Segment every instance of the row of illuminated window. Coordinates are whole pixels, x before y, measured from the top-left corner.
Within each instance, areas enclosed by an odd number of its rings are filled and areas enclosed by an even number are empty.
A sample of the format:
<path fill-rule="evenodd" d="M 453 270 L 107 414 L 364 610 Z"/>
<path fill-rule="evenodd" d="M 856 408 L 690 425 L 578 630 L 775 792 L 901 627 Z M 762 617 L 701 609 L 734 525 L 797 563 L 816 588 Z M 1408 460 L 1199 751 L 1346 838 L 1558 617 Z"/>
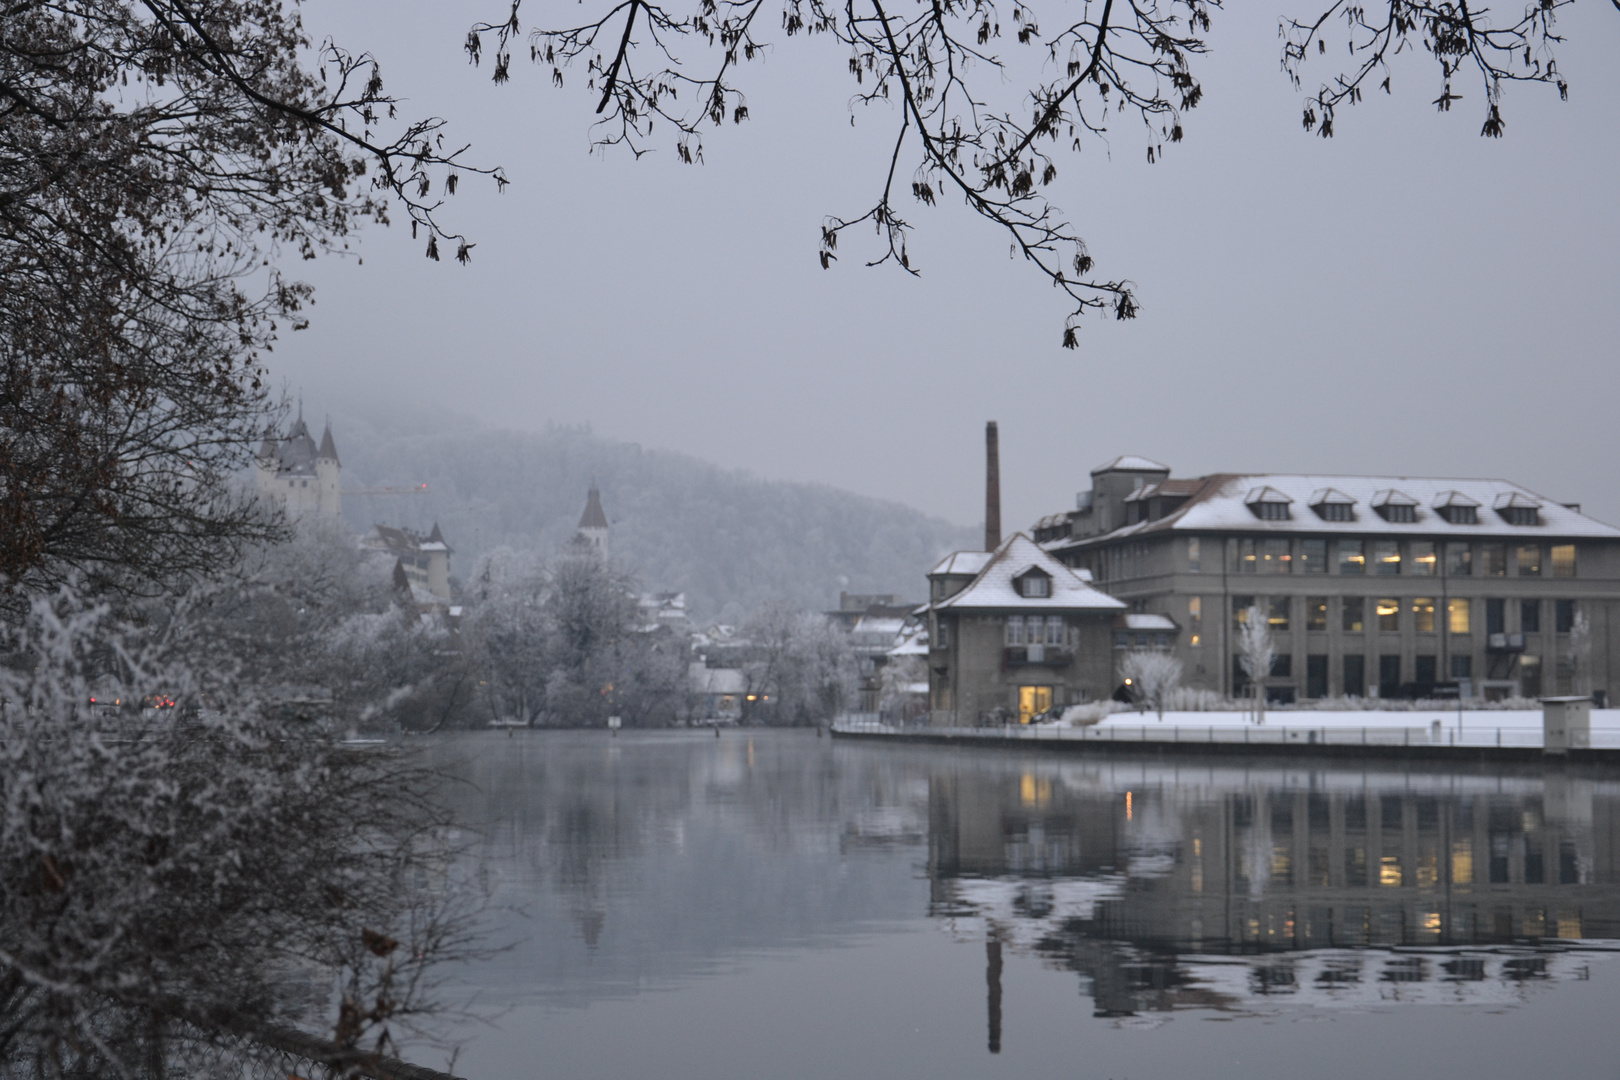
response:
<path fill-rule="evenodd" d="M 1519 621 L 1513 632 L 1540 633 L 1543 629 L 1542 613 L 1546 601 L 1535 599 L 1512 601 L 1492 597 L 1476 603 L 1468 598 L 1447 598 L 1442 613 L 1433 597 L 1396 598 L 1340 597 L 1274 597 L 1232 596 L 1231 605 L 1234 630 L 1246 624 L 1251 609 L 1258 607 L 1273 632 L 1287 632 L 1294 626 L 1295 599 L 1303 599 L 1304 612 L 1303 627 L 1310 631 L 1327 631 L 1335 622 L 1341 631 L 1359 633 L 1372 628 L 1382 632 L 1401 632 L 1403 607 L 1414 632 L 1435 633 L 1440 619 L 1453 634 L 1472 633 L 1474 607 L 1483 606 L 1485 634 L 1506 633 L 1509 610 L 1516 610 Z M 1552 629 L 1558 633 L 1571 633 L 1577 622 L 1576 600 L 1562 599 L 1553 601 Z M 1189 597 L 1188 602 L 1189 645 L 1202 645 L 1203 597 Z"/>
<path fill-rule="evenodd" d="M 1341 680 L 1337 688 L 1329 686 L 1330 655 L 1310 654 L 1305 657 L 1303 696 L 1311 700 L 1332 696 L 1394 698 L 1411 686 L 1421 691 L 1440 681 L 1440 658 L 1430 653 L 1412 656 L 1410 666 L 1400 653 L 1378 654 L 1376 668 L 1368 666 L 1368 656 L 1356 651 L 1339 656 Z M 1533 655 L 1518 656 L 1516 674 L 1523 697 L 1539 697 L 1543 687 L 1541 658 Z M 1448 679 L 1454 681 L 1474 679 L 1475 675 L 1472 655 L 1455 653 L 1448 658 Z M 1273 659 L 1268 676 L 1273 680 L 1287 680 L 1296 678 L 1294 658 L 1290 653 L 1278 653 Z M 1241 696 L 1253 691 L 1242 657 L 1232 657 L 1232 691 Z M 1558 657 L 1555 675 L 1560 688 L 1567 688 L 1572 682 L 1575 662 L 1569 657 Z"/>
<path fill-rule="evenodd" d="M 1286 538 L 1244 538 L 1228 540 L 1229 566 L 1238 573 L 1328 573 L 1332 567 L 1340 574 L 1436 576 L 1443 564 L 1446 576 L 1507 576 L 1511 572 L 1522 577 L 1550 576 L 1564 578 L 1576 577 L 1576 545 L 1560 545 L 1448 542 L 1441 544 L 1431 540 L 1343 539 L 1332 542 L 1330 563 L 1330 541 L 1318 538 L 1296 539 Z M 1187 565 L 1189 572 L 1202 572 L 1202 538 L 1194 537 L 1187 539 Z"/>

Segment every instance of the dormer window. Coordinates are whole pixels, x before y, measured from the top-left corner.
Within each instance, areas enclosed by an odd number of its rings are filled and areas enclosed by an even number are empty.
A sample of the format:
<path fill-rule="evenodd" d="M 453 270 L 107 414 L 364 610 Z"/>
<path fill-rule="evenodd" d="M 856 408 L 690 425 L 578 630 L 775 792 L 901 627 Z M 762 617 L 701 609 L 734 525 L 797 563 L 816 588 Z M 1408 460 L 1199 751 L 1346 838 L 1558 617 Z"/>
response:
<path fill-rule="evenodd" d="M 1393 524 L 1409 524 L 1417 522 L 1417 500 L 1410 496 L 1396 489 L 1385 489 L 1376 493 L 1372 502 L 1373 509 L 1386 521 Z"/>
<path fill-rule="evenodd" d="M 1497 497 L 1495 508 L 1500 516 L 1510 525 L 1521 526 L 1536 526 L 1540 524 L 1539 515 L 1541 504 L 1528 496 L 1520 492 L 1514 492 Z"/>
<path fill-rule="evenodd" d="M 1270 486 L 1266 486 L 1251 490 L 1245 500 L 1246 504 L 1256 517 L 1264 521 L 1285 521 L 1291 519 L 1290 506 L 1293 500 L 1285 494 Z"/>
<path fill-rule="evenodd" d="M 1313 510 L 1322 520 L 1330 522 L 1351 522 L 1355 520 L 1354 508 L 1355 500 L 1346 494 L 1334 488 L 1322 488 L 1313 493 L 1310 500 L 1310 505 Z"/>
<path fill-rule="evenodd" d="M 1052 588 L 1052 577 L 1039 567 L 1033 567 L 1015 580 L 1017 591 L 1021 597 L 1031 599 L 1043 599 L 1051 596 Z"/>
<path fill-rule="evenodd" d="M 1455 525 L 1478 525 L 1477 511 L 1480 503 L 1461 492 L 1450 489 L 1437 496 L 1433 504 L 1435 511 L 1446 521 Z"/>

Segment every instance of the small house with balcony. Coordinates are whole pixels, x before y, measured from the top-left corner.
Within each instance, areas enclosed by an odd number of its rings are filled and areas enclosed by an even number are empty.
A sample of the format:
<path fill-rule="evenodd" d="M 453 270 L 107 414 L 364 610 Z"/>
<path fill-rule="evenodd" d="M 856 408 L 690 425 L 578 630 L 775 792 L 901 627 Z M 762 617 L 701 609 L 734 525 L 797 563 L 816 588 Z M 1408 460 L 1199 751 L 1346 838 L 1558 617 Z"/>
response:
<path fill-rule="evenodd" d="M 929 621 L 928 665 L 931 720 L 937 726 L 968 726 L 1005 722 L 1025 723 L 1065 706 L 1106 698 L 1113 688 L 1112 638 L 1114 622 L 1127 605 L 1090 586 L 1088 573 L 1070 568 L 1019 532 L 990 552 L 956 552 L 929 571 L 930 601 L 918 611 Z"/>

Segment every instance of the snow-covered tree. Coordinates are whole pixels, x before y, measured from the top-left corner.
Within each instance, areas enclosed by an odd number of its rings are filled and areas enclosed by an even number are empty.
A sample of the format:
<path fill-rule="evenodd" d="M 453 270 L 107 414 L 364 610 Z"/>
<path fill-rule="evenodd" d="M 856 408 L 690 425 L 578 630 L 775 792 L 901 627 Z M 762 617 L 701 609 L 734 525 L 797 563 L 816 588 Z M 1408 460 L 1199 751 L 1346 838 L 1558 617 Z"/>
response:
<path fill-rule="evenodd" d="M 1163 719 L 1166 696 L 1179 686 L 1183 670 L 1182 662 L 1169 652 L 1148 650 L 1128 652 L 1120 661 L 1120 674 L 1131 681 L 1141 701 L 1153 707 L 1159 720 Z"/>
<path fill-rule="evenodd" d="M 1240 665 L 1248 678 L 1255 700 L 1256 724 L 1264 724 L 1265 680 L 1270 674 L 1276 651 L 1265 612 L 1256 604 L 1246 610 L 1239 629 L 1238 642 Z"/>
<path fill-rule="evenodd" d="M 857 666 L 847 636 L 834 628 L 822 614 L 798 610 L 786 604 L 772 604 L 758 611 L 745 625 L 743 633 L 749 644 L 744 670 L 747 675 L 750 693 L 759 696 L 753 714 L 766 722 L 777 724 L 806 724 L 831 719 L 853 698 Z"/>
<path fill-rule="evenodd" d="M 434 777 L 403 754 L 347 751 L 311 724 L 285 721 L 205 645 L 214 624 L 182 602 L 162 625 L 128 623 L 66 592 L 33 601 L 26 619 L 5 631 L 0 672 L 0 994 L 5 1003 L 0 1045 L 0 1075 L 70 1077 L 191 1075 L 187 1055 L 275 1040 L 278 1026 L 294 1026 L 342 1045 L 387 1054 L 394 1031 L 422 1014 L 427 966 L 460 941 L 444 813 L 433 797 Z"/>
<path fill-rule="evenodd" d="M 1568 641 L 1573 671 L 1573 683 L 1572 692 L 1576 694 L 1590 693 L 1591 631 L 1590 623 L 1584 611 L 1577 610 L 1571 624 Z"/>

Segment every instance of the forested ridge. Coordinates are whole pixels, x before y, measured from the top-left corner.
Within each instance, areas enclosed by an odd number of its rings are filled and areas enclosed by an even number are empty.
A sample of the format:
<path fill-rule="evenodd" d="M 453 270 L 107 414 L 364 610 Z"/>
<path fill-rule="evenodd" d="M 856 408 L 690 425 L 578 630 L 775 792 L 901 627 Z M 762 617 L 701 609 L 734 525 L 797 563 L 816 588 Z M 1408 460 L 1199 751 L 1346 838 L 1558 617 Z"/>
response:
<path fill-rule="evenodd" d="M 344 519 L 358 531 L 380 521 L 425 530 L 437 520 L 455 551 L 452 570 L 463 577 L 481 556 L 501 546 L 547 554 L 573 536 L 592 479 L 598 484 L 610 521 L 612 554 L 636 570 L 645 589 L 687 592 L 696 617 L 728 618 L 770 602 L 817 609 L 836 605 L 839 592 L 892 592 L 921 600 L 926 570 L 946 551 L 975 546 L 976 532 L 906 507 L 817 484 L 764 480 L 677 453 L 611 440 L 581 428 L 554 426 L 535 432 L 500 430 L 458 417 L 393 415 L 371 420 L 336 413 L 332 419 L 347 491 L 428 484 L 425 495 L 344 495 Z"/>

